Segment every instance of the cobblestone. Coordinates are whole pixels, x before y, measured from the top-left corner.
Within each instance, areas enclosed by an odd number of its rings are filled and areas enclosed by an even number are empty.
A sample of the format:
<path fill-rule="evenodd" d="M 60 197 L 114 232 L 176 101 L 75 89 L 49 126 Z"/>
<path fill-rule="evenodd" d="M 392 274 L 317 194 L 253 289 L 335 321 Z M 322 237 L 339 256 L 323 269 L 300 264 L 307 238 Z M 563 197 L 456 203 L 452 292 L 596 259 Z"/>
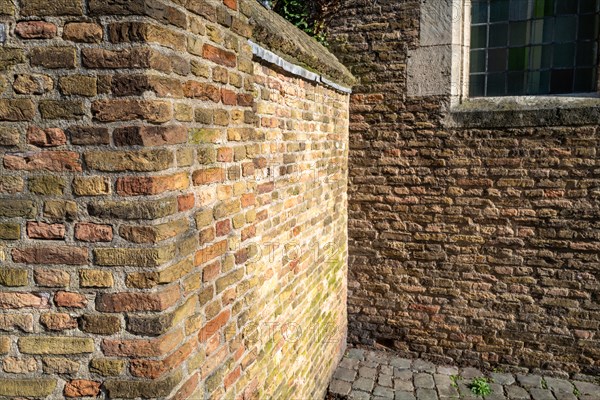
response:
<path fill-rule="evenodd" d="M 412 360 L 398 357 L 392 352 L 378 352 L 354 348 L 350 348 L 340 363 L 329 389 L 329 399 L 376 400 L 534 400 L 600 400 L 600 386 L 590 382 L 576 381 L 548 376 L 540 372 L 536 374 L 517 374 L 502 372 L 485 373 L 475 368 L 460 368 L 453 366 L 436 365 L 428 361 L 420 359 Z M 469 385 L 473 378 L 487 377 L 492 393 L 484 397 L 473 394 Z"/>

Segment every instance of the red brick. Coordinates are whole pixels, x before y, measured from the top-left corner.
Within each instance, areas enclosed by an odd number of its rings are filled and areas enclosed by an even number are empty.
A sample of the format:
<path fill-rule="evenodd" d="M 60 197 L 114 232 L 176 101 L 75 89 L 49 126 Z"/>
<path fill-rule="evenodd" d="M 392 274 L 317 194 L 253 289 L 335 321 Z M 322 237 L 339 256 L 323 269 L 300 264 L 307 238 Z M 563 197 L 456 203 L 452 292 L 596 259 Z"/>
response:
<path fill-rule="evenodd" d="M 190 399 L 192 394 L 193 394 L 197 387 L 199 382 L 199 373 L 196 372 L 187 380 L 177 392 L 171 400 L 183 400 Z"/>
<path fill-rule="evenodd" d="M 186 195 L 182 195 L 178 196 L 177 200 L 178 204 L 178 211 L 181 212 L 189 210 L 195 207 L 195 198 L 194 194 L 188 194 Z"/>
<path fill-rule="evenodd" d="M 223 0 L 223 4 L 229 8 L 233 10 L 237 10 L 237 0 Z"/>
<path fill-rule="evenodd" d="M 60 331 L 68 329 L 73 329 L 78 327 L 77 320 L 68 314 L 64 313 L 45 313 L 40 315 L 40 322 L 47 330 L 54 331 Z"/>
<path fill-rule="evenodd" d="M 21 37 L 27 39 L 49 39 L 54 37 L 57 33 L 57 28 L 55 24 L 49 22 L 41 21 L 28 21 L 26 22 L 20 22 L 16 25 L 15 32 Z"/>
<path fill-rule="evenodd" d="M 95 224 L 91 223 L 77 223 L 74 230 L 75 238 L 78 240 L 88 242 L 108 242 L 112 241 L 113 237 L 113 233 L 112 226 L 108 225 Z"/>
<path fill-rule="evenodd" d="M 38 247 L 18 248 L 12 249 L 12 255 L 14 263 L 41 264 L 55 264 L 78 265 L 84 265 L 88 263 L 88 250 L 89 249 L 69 246 L 55 246 L 51 247 Z"/>
<path fill-rule="evenodd" d="M 216 233 L 217 237 L 226 235 L 231 232 L 231 222 L 228 218 L 227 220 L 220 221 L 216 223 Z"/>
<path fill-rule="evenodd" d="M 209 44 L 204 44 L 203 49 L 203 57 L 218 64 L 230 67 L 235 67 L 237 58 L 235 53 L 218 48 Z"/>
<path fill-rule="evenodd" d="M 183 89 L 185 97 L 201 100 L 207 101 L 211 101 L 217 103 L 220 101 L 221 95 L 219 89 L 215 86 L 210 84 L 197 82 L 198 81 L 187 81 L 184 85 Z"/>
<path fill-rule="evenodd" d="M 145 292 L 102 293 L 99 294 L 96 299 L 96 310 L 103 312 L 118 312 L 141 311 L 162 311 L 170 307 L 178 301 L 180 297 L 179 287 L 175 286 L 169 288 L 157 293 Z"/>
<path fill-rule="evenodd" d="M 194 185 L 202 185 L 221 182 L 225 182 L 226 173 L 223 168 L 210 168 L 194 171 L 192 178 Z"/>
<path fill-rule="evenodd" d="M 255 204 L 256 198 L 254 194 L 253 193 L 249 193 L 247 194 L 243 194 L 241 197 L 241 202 L 242 208 L 245 208 L 251 206 Z"/>
<path fill-rule="evenodd" d="M 224 105 L 237 105 L 237 95 L 234 91 L 227 89 L 223 88 L 222 90 L 221 88 L 221 99 Z"/>
<path fill-rule="evenodd" d="M 226 309 L 206 324 L 199 332 L 198 337 L 201 342 L 205 342 L 212 336 L 218 332 L 229 320 L 231 314 L 230 310 Z"/>
<path fill-rule="evenodd" d="M 7 169 L 16 170 L 36 171 L 43 170 L 56 172 L 71 171 L 76 171 L 78 172 L 82 170 L 79 153 L 64 151 L 46 151 L 41 152 L 14 154 L 7 154 L 4 158 L 4 165 Z"/>
<path fill-rule="evenodd" d="M 76 42 L 91 43 L 98 43 L 102 41 L 103 35 L 103 30 L 101 26 L 97 24 L 93 23 L 79 22 L 66 23 L 63 29 L 63 39 L 72 41 Z"/>
<path fill-rule="evenodd" d="M 130 361 L 130 371 L 133 376 L 152 379 L 156 379 L 168 372 L 176 368 L 183 363 L 196 347 L 197 346 L 191 341 L 184 344 L 163 360 L 155 360 L 135 359 Z"/>
<path fill-rule="evenodd" d="M 169 353 L 180 345 L 183 339 L 182 331 L 178 330 L 154 339 L 106 339 L 102 341 L 101 348 L 105 356 L 134 357 L 160 357 Z"/>
<path fill-rule="evenodd" d="M 49 224 L 42 222 L 27 222 L 27 233 L 28 237 L 32 239 L 53 240 L 64 239 L 65 235 L 65 226 L 62 224 Z"/>
<path fill-rule="evenodd" d="M 203 264 L 212 260 L 226 253 L 227 247 L 227 240 L 223 240 L 196 252 L 195 257 L 195 265 L 197 266 Z"/>
<path fill-rule="evenodd" d="M 217 151 L 217 161 L 220 162 L 232 162 L 233 160 L 233 149 L 231 148 L 225 147 L 223 148 L 219 148 Z"/>
<path fill-rule="evenodd" d="M 66 136 L 63 130 L 58 128 L 52 128 L 42 129 L 38 127 L 32 126 L 27 130 L 27 140 L 29 144 L 35 145 L 41 147 L 54 147 L 64 145 L 67 141 Z"/>
<path fill-rule="evenodd" d="M 220 274 L 221 270 L 221 263 L 217 261 L 203 268 L 202 274 L 202 278 L 204 282 L 208 282 L 213 280 Z"/>
<path fill-rule="evenodd" d="M 48 297 L 40 294 L 40 295 L 33 293 L 11 292 L 0 292 L 0 309 L 16 309 L 32 307 L 33 308 L 48 308 Z"/>
<path fill-rule="evenodd" d="M 113 136 L 115 145 L 120 146 L 132 146 L 136 145 L 145 146 L 158 146 L 185 143 L 187 140 L 187 128 L 183 126 L 174 125 L 176 126 L 134 126 L 114 129 Z"/>
<path fill-rule="evenodd" d="M 119 195 L 128 196 L 149 195 L 162 193 L 175 190 L 186 189 L 189 185 L 189 179 L 187 173 L 181 173 L 174 175 L 159 176 L 149 177 L 126 177 L 118 178 L 116 186 Z"/>
<path fill-rule="evenodd" d="M 237 102 L 239 106 L 248 107 L 250 107 L 254 105 L 254 98 L 252 94 L 238 94 L 237 97 Z"/>
<path fill-rule="evenodd" d="M 67 382 L 64 388 L 64 395 L 67 397 L 97 397 L 100 393 L 101 382 L 91 381 L 82 379 L 70 380 L 72 381 Z"/>
<path fill-rule="evenodd" d="M 67 287 L 70 283 L 70 275 L 66 271 L 55 269 L 36 269 L 34 272 L 34 280 L 37 285 L 43 287 Z"/>
<path fill-rule="evenodd" d="M 234 370 L 225 377 L 224 381 L 224 385 L 226 390 L 230 388 L 239 378 L 241 374 L 241 367 L 237 366 Z"/>
<path fill-rule="evenodd" d="M 172 104 L 165 101 L 141 99 L 106 99 L 92 102 L 91 110 L 95 119 L 102 122 L 127 121 L 135 120 L 139 119 L 154 123 L 163 123 L 171 120 L 173 116 Z"/>
<path fill-rule="evenodd" d="M 60 291 L 55 294 L 54 298 L 54 302 L 57 306 L 61 307 L 78 308 L 84 308 L 87 304 L 87 300 L 85 296 L 81 294 L 72 292 Z"/>

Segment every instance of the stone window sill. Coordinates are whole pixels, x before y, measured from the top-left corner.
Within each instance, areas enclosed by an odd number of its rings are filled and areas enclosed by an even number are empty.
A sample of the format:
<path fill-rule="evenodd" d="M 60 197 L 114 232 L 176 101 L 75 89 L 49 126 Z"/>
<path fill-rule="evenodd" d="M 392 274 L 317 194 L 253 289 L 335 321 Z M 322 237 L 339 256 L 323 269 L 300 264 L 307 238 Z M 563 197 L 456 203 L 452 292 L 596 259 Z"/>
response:
<path fill-rule="evenodd" d="M 450 127 L 483 128 L 539 127 L 546 126 L 569 126 L 596 125 L 600 123 L 600 96 L 594 92 L 593 94 L 573 96 L 530 96 L 477 98 L 467 99 L 460 103 L 452 106 L 444 124 Z"/>

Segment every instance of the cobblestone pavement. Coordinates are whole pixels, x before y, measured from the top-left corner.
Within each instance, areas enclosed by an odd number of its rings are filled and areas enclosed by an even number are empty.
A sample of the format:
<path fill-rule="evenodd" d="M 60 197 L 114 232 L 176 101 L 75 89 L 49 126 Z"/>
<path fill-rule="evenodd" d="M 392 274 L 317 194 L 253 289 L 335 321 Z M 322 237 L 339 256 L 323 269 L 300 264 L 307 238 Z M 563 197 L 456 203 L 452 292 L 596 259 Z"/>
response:
<path fill-rule="evenodd" d="M 547 376 L 532 374 L 526 375 L 496 372 L 485 374 L 476 368 L 461 368 L 435 365 L 427 361 L 405 359 L 386 352 L 377 352 L 354 348 L 350 348 L 338 366 L 329 388 L 329 398 L 339 399 L 374 400 L 438 400 L 461 399 L 510 400 L 600 400 L 600 385 L 588 382 L 561 379 Z M 473 378 L 486 377 L 492 392 L 485 397 L 474 395 L 470 388 Z"/>

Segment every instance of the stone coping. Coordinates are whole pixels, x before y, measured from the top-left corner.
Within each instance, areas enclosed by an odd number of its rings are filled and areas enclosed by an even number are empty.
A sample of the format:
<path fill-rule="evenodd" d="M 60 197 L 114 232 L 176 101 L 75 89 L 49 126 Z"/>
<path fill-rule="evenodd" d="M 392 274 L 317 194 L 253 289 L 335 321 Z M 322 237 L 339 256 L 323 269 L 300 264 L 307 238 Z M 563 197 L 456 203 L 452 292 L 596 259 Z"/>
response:
<path fill-rule="evenodd" d="M 338 60 L 329 50 L 305 33 L 274 12 L 266 9 L 257 0 L 240 0 L 240 11 L 249 18 L 249 22 L 253 28 L 252 42 L 272 52 L 286 61 L 323 77 L 322 82 L 330 82 L 341 87 L 351 87 L 357 82 L 353 76 L 346 67 L 341 64 Z"/>

